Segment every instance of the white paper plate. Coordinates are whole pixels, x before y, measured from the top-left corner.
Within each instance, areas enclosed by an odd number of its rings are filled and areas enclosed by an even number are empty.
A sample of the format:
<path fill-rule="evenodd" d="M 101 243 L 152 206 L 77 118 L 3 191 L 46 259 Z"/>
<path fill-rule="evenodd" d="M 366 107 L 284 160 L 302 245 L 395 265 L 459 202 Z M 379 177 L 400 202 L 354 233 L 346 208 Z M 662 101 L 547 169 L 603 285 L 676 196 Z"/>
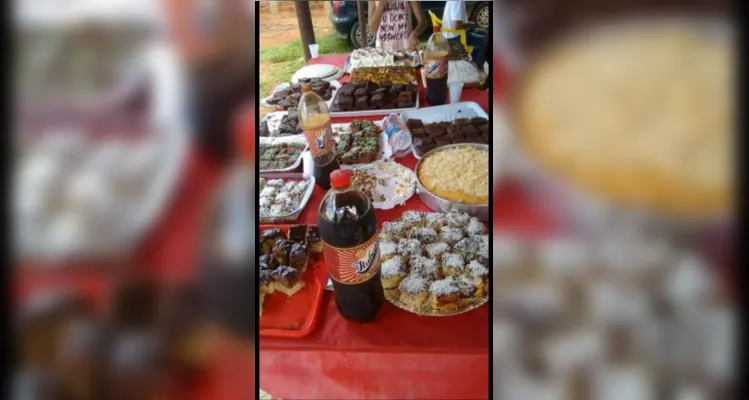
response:
<path fill-rule="evenodd" d="M 344 75 L 343 69 L 334 65 L 326 64 L 316 64 L 314 65 L 306 66 L 295 72 L 291 79 L 291 83 L 298 83 L 300 78 L 319 78 L 328 81 L 336 81 Z"/>
<path fill-rule="evenodd" d="M 330 81 L 331 86 L 334 90 L 330 100 L 326 101 L 326 105 L 330 108 L 333 99 L 335 95 L 334 93 L 342 86 L 337 80 L 332 80 L 334 81 Z M 291 84 L 287 82 L 285 82 L 280 84 L 274 88 L 273 93 L 274 94 L 281 90 L 288 88 Z M 266 102 L 274 95 L 272 95 L 263 99 L 260 106 L 266 107 L 270 107 L 275 108 L 278 106 Z"/>
<path fill-rule="evenodd" d="M 377 183 L 375 187 L 375 194 L 381 196 L 386 200 L 380 201 L 374 201 L 373 204 L 376 209 L 388 210 L 404 204 L 416 193 L 416 177 L 415 172 L 401 164 L 391 161 L 389 162 L 379 162 L 350 166 L 343 166 L 345 169 L 366 171 L 375 176 Z"/>

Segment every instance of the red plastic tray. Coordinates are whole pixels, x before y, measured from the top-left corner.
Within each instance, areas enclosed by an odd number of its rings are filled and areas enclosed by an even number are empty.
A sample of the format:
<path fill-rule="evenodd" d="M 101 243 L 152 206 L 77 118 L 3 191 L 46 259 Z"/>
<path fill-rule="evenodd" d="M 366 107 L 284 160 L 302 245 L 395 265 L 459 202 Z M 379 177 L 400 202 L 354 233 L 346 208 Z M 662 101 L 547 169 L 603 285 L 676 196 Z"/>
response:
<path fill-rule="evenodd" d="M 321 305 L 328 276 L 326 264 L 322 255 L 318 255 L 316 259 L 310 258 L 309 265 L 304 275 L 305 286 L 290 298 L 283 293 L 277 292 L 265 296 L 263 313 L 260 318 L 259 329 L 259 337 L 292 338 L 301 338 L 310 334 L 316 326 L 321 310 Z M 260 229 L 261 233 L 266 230 L 276 228 L 287 234 L 290 225 L 262 225 Z"/>

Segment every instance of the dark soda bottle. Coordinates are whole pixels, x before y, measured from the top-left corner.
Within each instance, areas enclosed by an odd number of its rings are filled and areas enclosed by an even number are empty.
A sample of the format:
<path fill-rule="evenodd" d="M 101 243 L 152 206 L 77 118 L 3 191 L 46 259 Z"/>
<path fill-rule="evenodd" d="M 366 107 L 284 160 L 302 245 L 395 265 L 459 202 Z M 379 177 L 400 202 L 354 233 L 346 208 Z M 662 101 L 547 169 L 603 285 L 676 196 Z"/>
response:
<path fill-rule="evenodd" d="M 427 43 L 424 53 L 425 62 L 424 67 L 426 71 L 426 98 L 429 105 L 434 106 L 446 104 L 447 90 L 449 44 L 440 31 L 439 26 L 435 26 L 434 31 Z"/>
<path fill-rule="evenodd" d="M 360 322 L 373 321 L 384 302 L 384 293 L 380 277 L 380 259 L 377 230 L 377 225 L 374 208 L 366 195 L 350 185 L 351 179 L 350 171 L 336 170 L 330 176 L 332 188 L 323 199 L 320 206 L 318 218 L 318 228 L 323 243 L 325 260 L 334 286 L 336 304 L 343 318 Z"/>
<path fill-rule="evenodd" d="M 324 100 L 312 90 L 310 84 L 306 83 L 303 87 L 303 94 L 299 102 L 298 111 L 299 120 L 306 137 L 313 160 L 313 175 L 317 184 L 327 189 L 330 189 L 330 174 L 340 167 L 336 157 L 329 111 Z"/>

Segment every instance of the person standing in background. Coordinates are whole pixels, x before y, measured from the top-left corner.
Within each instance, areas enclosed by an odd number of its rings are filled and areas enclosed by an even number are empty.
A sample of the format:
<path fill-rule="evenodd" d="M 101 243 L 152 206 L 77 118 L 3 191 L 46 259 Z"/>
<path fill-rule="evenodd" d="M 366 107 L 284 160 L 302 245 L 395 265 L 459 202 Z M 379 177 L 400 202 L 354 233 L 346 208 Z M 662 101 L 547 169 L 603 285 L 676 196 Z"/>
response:
<path fill-rule="evenodd" d="M 187 71 L 190 86 L 189 113 L 192 118 L 191 126 L 198 144 L 220 160 L 228 160 L 234 156 L 234 119 L 240 106 L 253 99 L 255 88 L 255 74 L 254 7 L 248 7 L 244 0 L 163 0 L 168 33 Z"/>
<path fill-rule="evenodd" d="M 369 28 L 370 32 L 376 32 L 376 47 L 385 50 L 410 50 L 415 51 L 419 42 L 419 37 L 427 27 L 426 20 L 419 1 L 394 0 L 368 1 Z M 412 12 L 417 20 L 417 26 L 412 31 Z"/>
<path fill-rule="evenodd" d="M 486 31 L 476 28 L 475 24 L 468 21 L 465 1 L 446 1 L 442 19 L 442 27 L 446 29 L 459 30 L 466 30 L 466 41 L 468 45 L 473 47 L 472 54 L 472 58 L 479 68 L 483 70 L 488 35 Z M 449 41 L 460 42 L 460 35 L 457 33 L 443 31 L 443 36 Z"/>

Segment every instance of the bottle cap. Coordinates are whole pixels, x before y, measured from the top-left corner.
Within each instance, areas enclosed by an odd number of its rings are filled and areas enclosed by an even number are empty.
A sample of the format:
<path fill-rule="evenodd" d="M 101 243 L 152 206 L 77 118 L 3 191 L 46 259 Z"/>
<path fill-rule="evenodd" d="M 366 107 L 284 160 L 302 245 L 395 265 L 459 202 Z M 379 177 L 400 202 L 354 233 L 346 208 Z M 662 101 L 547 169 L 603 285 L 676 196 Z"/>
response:
<path fill-rule="evenodd" d="M 338 170 L 333 171 L 330 176 L 331 180 L 331 186 L 336 189 L 343 189 L 349 187 L 351 182 L 351 176 L 350 171 L 341 169 L 336 169 Z"/>
<path fill-rule="evenodd" d="M 310 83 L 304 83 L 302 86 L 302 92 L 304 93 L 313 91 Z"/>

